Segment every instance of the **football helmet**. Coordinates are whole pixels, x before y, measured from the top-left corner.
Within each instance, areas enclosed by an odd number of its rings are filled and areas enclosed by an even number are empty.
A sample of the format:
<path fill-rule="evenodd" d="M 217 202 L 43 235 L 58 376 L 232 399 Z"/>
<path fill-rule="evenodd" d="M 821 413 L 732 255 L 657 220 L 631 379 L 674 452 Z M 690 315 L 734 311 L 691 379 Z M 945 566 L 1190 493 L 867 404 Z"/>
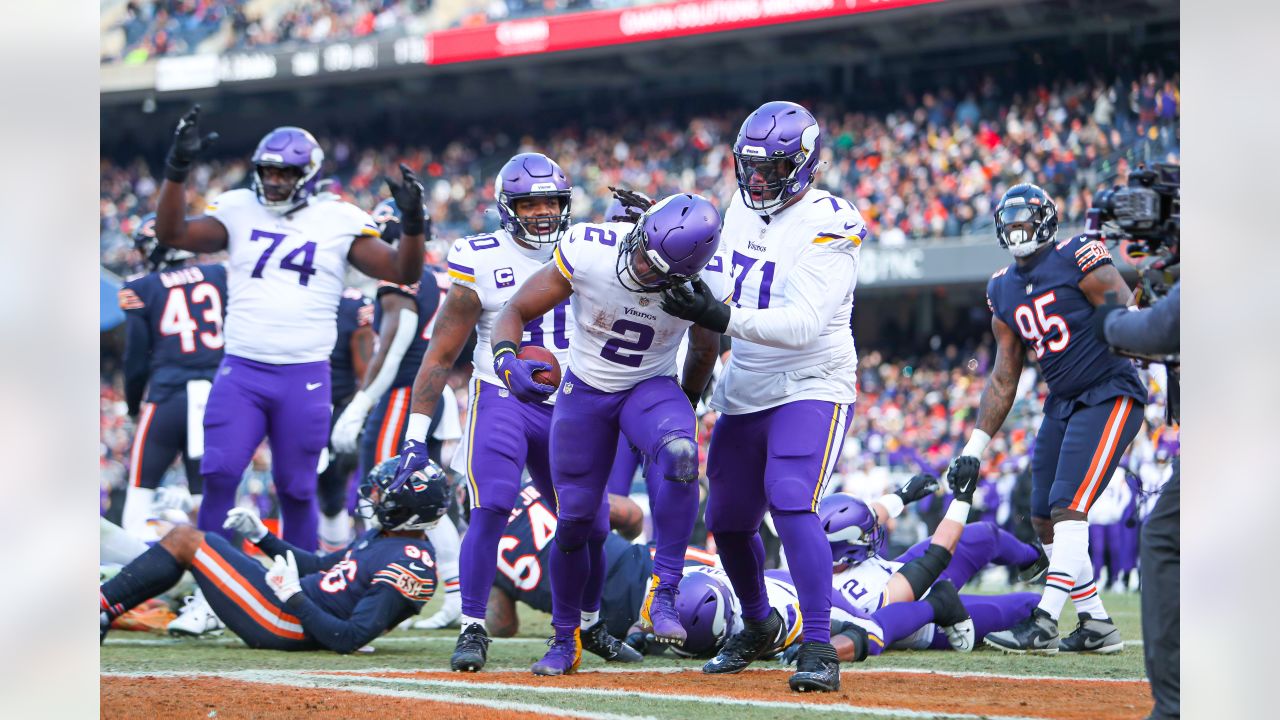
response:
<path fill-rule="evenodd" d="M 160 245 L 155 229 L 156 219 L 155 213 L 150 213 L 140 219 L 132 234 L 132 239 L 135 249 L 143 256 L 148 272 L 155 272 L 175 266 L 195 257 L 192 252 Z"/>
<path fill-rule="evenodd" d="M 699 195 L 679 194 L 670 196 L 655 204 L 639 217 L 634 228 L 623 240 L 616 263 L 616 274 L 623 287 L 632 292 L 653 293 L 692 278 L 712 259 L 719 245 L 721 220 L 719 213 L 709 200 Z"/>
<path fill-rule="evenodd" d="M 1014 186 L 1004 193 L 995 210 L 995 226 L 999 244 L 1013 255 L 1018 258 L 1029 256 L 1041 247 L 1054 241 L 1058 224 L 1056 206 L 1044 190 L 1037 185 L 1026 183 Z"/>
<path fill-rule="evenodd" d="M 782 209 L 790 200 L 810 186 L 816 178 L 821 147 L 821 132 L 817 121 L 807 109 L 795 103 L 783 101 L 770 101 L 759 107 L 743 122 L 733 147 L 737 183 L 746 206 L 763 215 L 770 215 Z"/>
<path fill-rule="evenodd" d="M 516 238 L 532 245 L 555 245 L 568 230 L 571 222 L 571 197 L 572 187 L 566 174 L 552 159 L 539 153 L 522 153 L 514 156 L 501 168 L 495 180 L 494 196 L 502 228 Z M 560 214 L 541 218 L 522 219 L 515 211 L 515 202 L 522 198 L 550 196 L 559 199 Z"/>
<path fill-rule="evenodd" d="M 688 572 L 681 580 L 675 606 L 681 624 L 687 632 L 687 637 L 683 644 L 671 646 L 674 652 L 681 657 L 711 657 L 716 654 L 728 636 L 732 628 L 735 612 L 734 604 L 735 596 L 729 584 L 706 572 Z"/>
<path fill-rule="evenodd" d="M 856 565 L 871 557 L 877 556 L 883 545 L 884 534 L 875 512 L 867 503 L 855 497 L 841 493 L 835 493 L 821 500 L 818 511 L 819 519 L 830 544 L 833 564 L 847 563 Z"/>
<path fill-rule="evenodd" d="M 325 154 L 311 133 L 301 128 L 290 126 L 284 126 L 274 129 L 262 138 L 252 156 L 253 174 L 253 189 L 260 203 L 272 211 L 284 214 L 295 209 L 316 193 L 319 182 L 318 177 Z M 265 167 L 283 168 L 296 170 L 299 175 L 293 184 L 269 183 L 264 179 L 262 171 Z"/>
<path fill-rule="evenodd" d="M 385 198 L 376 206 L 371 214 L 374 220 L 379 226 L 381 239 L 392 245 L 397 245 L 402 235 L 400 213 L 394 198 Z M 432 223 L 430 215 L 424 202 L 423 208 L 425 221 L 424 235 L 429 243 L 432 239 Z"/>
<path fill-rule="evenodd" d="M 395 478 L 399 459 L 398 455 L 380 463 L 366 475 L 359 489 L 362 517 L 366 520 L 375 520 L 385 530 L 392 531 L 429 529 L 446 514 L 449 503 L 449 484 L 445 473 L 434 461 L 430 461 L 423 469 L 412 474 L 408 480 L 396 489 L 388 490 Z"/>

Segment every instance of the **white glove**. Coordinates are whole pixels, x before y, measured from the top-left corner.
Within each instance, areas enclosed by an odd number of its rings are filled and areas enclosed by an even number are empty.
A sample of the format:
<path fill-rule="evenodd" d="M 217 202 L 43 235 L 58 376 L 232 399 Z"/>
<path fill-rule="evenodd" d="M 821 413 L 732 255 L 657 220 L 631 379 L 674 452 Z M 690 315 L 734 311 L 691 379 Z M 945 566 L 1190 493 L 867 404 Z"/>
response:
<path fill-rule="evenodd" d="M 290 549 L 285 557 L 277 555 L 274 559 L 274 563 L 265 576 L 266 582 L 281 602 L 285 602 L 291 597 L 301 591 L 297 564 L 293 553 Z"/>
<path fill-rule="evenodd" d="M 268 529 L 254 510 L 237 506 L 229 511 L 223 524 L 223 530 L 234 530 L 255 544 L 259 543 L 268 534 Z"/>
<path fill-rule="evenodd" d="M 335 424 L 331 437 L 331 444 L 335 451 L 343 453 L 354 453 L 357 449 L 359 437 L 366 418 L 374 403 L 373 399 L 362 391 L 358 391 L 353 397 Z"/>

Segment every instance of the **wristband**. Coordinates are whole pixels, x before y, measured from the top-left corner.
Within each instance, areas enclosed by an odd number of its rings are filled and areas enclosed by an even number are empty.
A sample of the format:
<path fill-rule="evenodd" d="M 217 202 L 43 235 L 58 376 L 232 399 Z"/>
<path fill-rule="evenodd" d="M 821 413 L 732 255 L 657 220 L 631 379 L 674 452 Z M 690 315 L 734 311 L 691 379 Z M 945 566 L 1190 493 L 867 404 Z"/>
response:
<path fill-rule="evenodd" d="M 516 356 L 518 347 L 514 342 L 508 341 L 502 341 L 493 346 L 493 354 L 494 362 L 496 363 L 503 353 L 509 352 Z"/>
<path fill-rule="evenodd" d="M 967 522 L 971 507 L 970 503 L 953 499 L 950 504 L 944 516 L 944 519 L 951 520 L 962 525 L 966 524 Z"/>
<path fill-rule="evenodd" d="M 402 233 L 405 235 L 421 235 L 425 234 L 425 217 L 410 217 L 406 215 L 402 220 Z"/>
<path fill-rule="evenodd" d="M 963 456 L 981 457 L 992 437 L 984 431 L 980 429 L 975 428 L 972 432 L 968 441 L 960 454 Z"/>
<path fill-rule="evenodd" d="M 431 417 L 427 415 L 419 413 L 411 413 L 408 419 L 405 439 L 418 442 L 426 442 L 427 435 L 430 425 Z"/>
<path fill-rule="evenodd" d="M 905 504 L 901 496 L 895 493 L 890 493 L 879 498 L 877 502 L 885 509 L 890 518 L 897 518 L 903 511 Z"/>
<path fill-rule="evenodd" d="M 175 183 L 185 183 L 189 175 L 190 167 L 189 163 L 184 167 L 178 167 L 174 165 L 172 160 L 167 160 L 164 169 L 164 178 Z"/>

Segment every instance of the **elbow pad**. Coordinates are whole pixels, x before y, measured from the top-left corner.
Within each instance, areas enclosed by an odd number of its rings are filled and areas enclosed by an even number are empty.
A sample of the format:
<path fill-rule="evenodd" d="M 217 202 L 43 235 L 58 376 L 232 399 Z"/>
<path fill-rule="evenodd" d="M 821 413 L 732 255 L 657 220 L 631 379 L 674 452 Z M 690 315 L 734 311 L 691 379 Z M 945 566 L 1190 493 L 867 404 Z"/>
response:
<path fill-rule="evenodd" d="M 898 571 L 908 582 L 912 590 L 915 599 L 919 599 L 937 580 L 941 574 L 948 567 L 953 554 L 941 546 L 931 543 L 923 555 L 910 561 Z"/>

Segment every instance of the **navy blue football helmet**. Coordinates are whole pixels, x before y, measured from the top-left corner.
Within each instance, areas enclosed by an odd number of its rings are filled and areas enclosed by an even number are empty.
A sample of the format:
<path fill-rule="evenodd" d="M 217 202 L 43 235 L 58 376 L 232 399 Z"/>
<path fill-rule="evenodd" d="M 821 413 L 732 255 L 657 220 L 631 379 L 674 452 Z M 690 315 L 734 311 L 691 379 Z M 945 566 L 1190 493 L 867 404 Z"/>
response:
<path fill-rule="evenodd" d="M 151 213 L 142 217 L 133 232 L 132 239 L 135 249 L 143 256 L 148 272 L 154 272 L 166 269 L 180 264 L 195 257 L 192 252 L 164 246 L 160 244 L 155 230 L 156 220 L 156 213 Z"/>
<path fill-rule="evenodd" d="M 384 530 L 394 531 L 407 530 L 427 530 L 446 514 L 449 504 L 449 482 L 443 470 L 433 461 L 429 461 L 426 467 L 410 476 L 409 480 L 396 489 L 388 490 L 395 478 L 400 456 L 395 456 L 380 463 L 367 474 L 359 489 L 363 516 L 367 519 L 375 519 Z"/>
<path fill-rule="evenodd" d="M 400 212 L 394 198 L 384 198 L 375 208 L 372 213 L 372 217 L 379 227 L 382 239 L 392 245 L 396 245 L 402 237 Z M 423 206 L 425 221 L 424 234 L 428 242 L 433 239 L 431 217 L 424 202 Z"/>

